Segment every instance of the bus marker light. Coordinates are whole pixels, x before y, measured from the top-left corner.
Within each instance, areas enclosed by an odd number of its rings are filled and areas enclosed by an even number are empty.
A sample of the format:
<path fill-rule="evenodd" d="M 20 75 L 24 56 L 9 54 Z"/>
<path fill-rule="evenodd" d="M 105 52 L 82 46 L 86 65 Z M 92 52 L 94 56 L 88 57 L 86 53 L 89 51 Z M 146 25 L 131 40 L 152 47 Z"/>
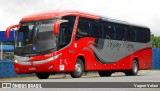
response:
<path fill-rule="evenodd" d="M 74 43 L 74 47 L 77 48 L 77 43 Z"/>
<path fill-rule="evenodd" d="M 48 69 L 52 69 L 53 67 L 53 65 L 51 65 L 51 67 L 50 65 Z"/>

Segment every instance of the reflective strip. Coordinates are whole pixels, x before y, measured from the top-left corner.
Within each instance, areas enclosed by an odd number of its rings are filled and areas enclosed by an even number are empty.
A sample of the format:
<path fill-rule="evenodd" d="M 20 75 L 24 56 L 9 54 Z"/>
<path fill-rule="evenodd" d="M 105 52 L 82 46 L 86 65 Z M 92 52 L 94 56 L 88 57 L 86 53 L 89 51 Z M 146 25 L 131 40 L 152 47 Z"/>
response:
<path fill-rule="evenodd" d="M 40 60 L 42 61 L 37 61 L 30 63 L 32 62 L 18 62 L 18 64 L 25 65 L 30 65 L 34 64 L 32 65 L 37 64 L 43 64 L 49 62 L 51 60 Z"/>
<path fill-rule="evenodd" d="M 18 64 L 25 65 L 31 65 L 31 62 L 18 62 Z"/>
<path fill-rule="evenodd" d="M 38 61 L 32 63 L 34 64 L 43 64 L 49 62 L 51 60 L 41 60 L 43 61 Z"/>

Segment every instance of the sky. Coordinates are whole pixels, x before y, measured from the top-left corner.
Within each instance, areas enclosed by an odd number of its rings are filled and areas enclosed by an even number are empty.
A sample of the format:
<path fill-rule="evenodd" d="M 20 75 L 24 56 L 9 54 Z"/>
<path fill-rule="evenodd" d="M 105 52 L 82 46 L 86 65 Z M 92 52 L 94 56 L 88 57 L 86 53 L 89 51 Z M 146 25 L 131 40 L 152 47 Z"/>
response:
<path fill-rule="evenodd" d="M 0 0 L 0 31 L 2 31 L 6 30 L 7 27 L 11 25 L 18 24 L 21 18 L 25 17 L 24 16 L 40 12 L 58 10 L 76 10 L 92 13 L 111 18 L 129 22 L 130 23 L 147 26 L 148 27 L 151 29 L 152 34 L 157 35 L 155 36 L 160 36 L 160 0 Z"/>

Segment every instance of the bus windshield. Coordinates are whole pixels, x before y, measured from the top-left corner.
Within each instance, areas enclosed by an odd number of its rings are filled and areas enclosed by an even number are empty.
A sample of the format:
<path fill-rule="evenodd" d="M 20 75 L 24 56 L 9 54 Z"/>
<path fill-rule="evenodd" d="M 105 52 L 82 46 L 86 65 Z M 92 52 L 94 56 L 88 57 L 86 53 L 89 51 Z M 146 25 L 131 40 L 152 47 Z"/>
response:
<path fill-rule="evenodd" d="M 18 53 L 22 55 L 29 56 L 33 55 L 37 55 L 48 52 L 51 51 L 49 52 L 55 51 L 57 43 L 56 45 L 56 41 L 57 39 L 54 33 L 53 34 L 54 29 L 53 31 L 53 26 L 54 22 L 58 19 L 54 19 L 50 20 L 52 19 L 48 20 L 34 21 L 29 22 L 25 22 L 21 23 L 21 27 L 19 29 L 16 33 L 15 38 L 15 54 Z"/>

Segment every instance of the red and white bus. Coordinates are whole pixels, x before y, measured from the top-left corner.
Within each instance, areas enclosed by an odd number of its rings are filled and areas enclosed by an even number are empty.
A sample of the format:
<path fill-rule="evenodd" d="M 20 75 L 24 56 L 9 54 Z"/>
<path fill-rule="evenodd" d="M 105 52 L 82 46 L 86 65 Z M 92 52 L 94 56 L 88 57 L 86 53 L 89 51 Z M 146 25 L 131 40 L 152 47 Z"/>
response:
<path fill-rule="evenodd" d="M 17 25 L 13 25 L 7 28 L 6 33 L 6 37 L 9 38 L 9 31 L 14 28 L 16 28 L 15 40 L 14 63 L 14 68 L 15 72 L 19 74 L 28 73 L 35 73 L 39 79 L 47 79 L 52 73 L 56 73 L 60 72 L 69 73 L 74 78 L 78 78 L 82 76 L 83 72 L 92 71 L 97 71 L 101 77 L 106 76 L 111 76 L 112 73 L 117 72 L 123 72 L 127 75 L 137 75 L 139 70 L 143 70 L 150 69 L 152 65 L 152 52 L 150 34 L 150 29 L 146 27 L 130 24 L 129 23 L 100 16 L 77 11 L 56 11 L 54 12 L 48 12 L 36 14 L 31 15 L 23 17 Z"/>

